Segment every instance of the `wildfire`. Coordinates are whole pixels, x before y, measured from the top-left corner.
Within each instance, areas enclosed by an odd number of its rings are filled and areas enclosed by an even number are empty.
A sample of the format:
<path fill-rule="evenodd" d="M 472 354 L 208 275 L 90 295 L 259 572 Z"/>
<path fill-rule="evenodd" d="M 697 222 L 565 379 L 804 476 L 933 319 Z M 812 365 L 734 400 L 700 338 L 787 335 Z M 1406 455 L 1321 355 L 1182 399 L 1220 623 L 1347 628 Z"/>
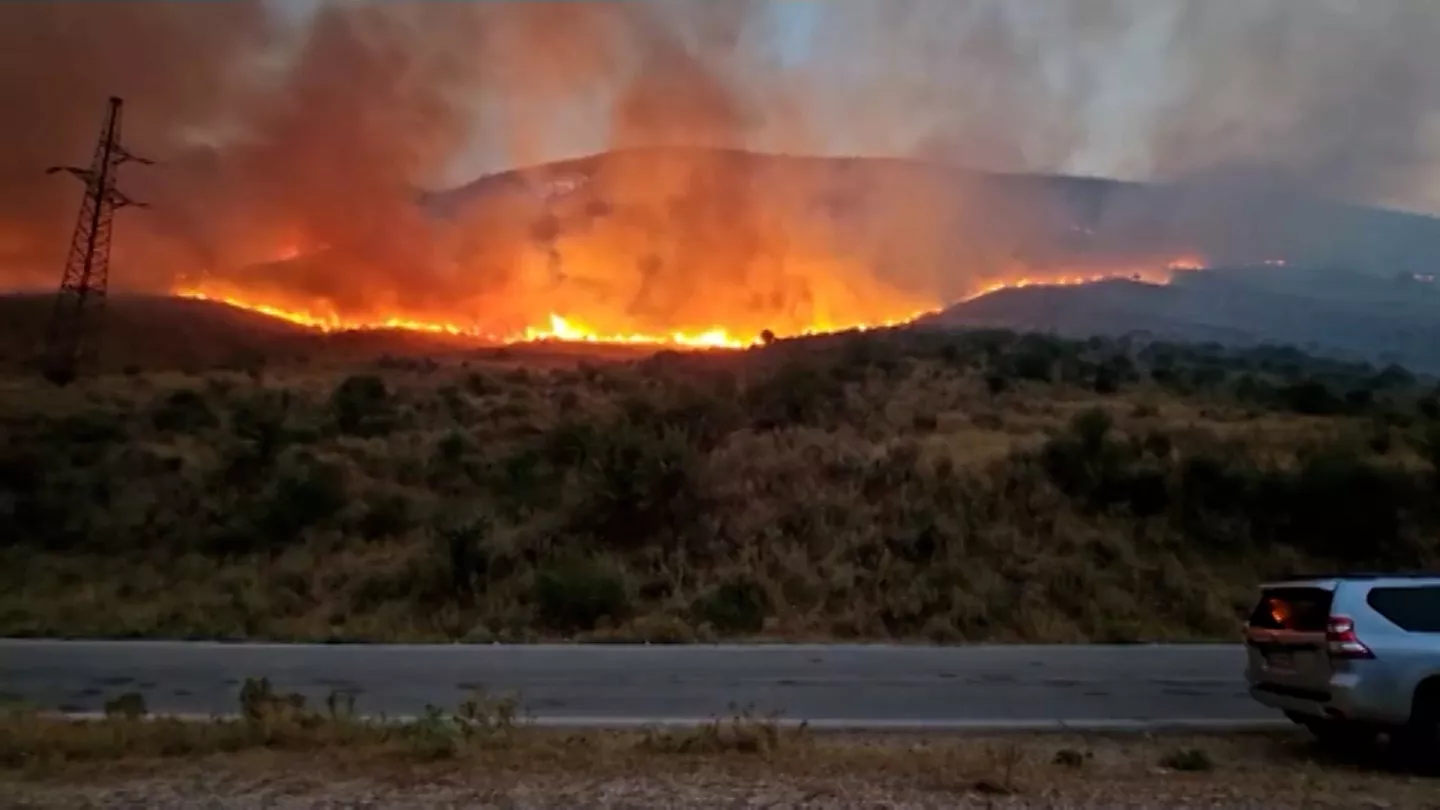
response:
<path fill-rule="evenodd" d="M 181 288 L 174 291 L 177 297 L 215 302 L 284 320 L 297 325 L 326 332 L 398 330 L 473 338 L 479 342 L 508 344 L 551 340 L 605 344 L 636 344 L 671 345 L 700 348 L 743 348 L 747 342 L 731 335 L 723 327 L 693 334 L 677 332 L 666 335 L 628 334 L 605 334 L 594 331 L 575 321 L 552 313 L 544 326 L 530 326 L 512 333 L 496 333 L 466 324 L 393 316 L 376 319 L 347 319 L 333 312 L 321 312 L 305 309 L 293 309 L 259 302 L 238 294 L 219 294 L 196 288 Z M 757 335 L 750 343 L 760 341 Z"/>
<path fill-rule="evenodd" d="M 968 294 L 964 300 L 972 300 L 1003 290 L 1042 286 L 1073 286 L 1125 279 L 1147 284 L 1168 285 L 1177 273 L 1203 270 L 1207 266 L 1203 260 L 1191 256 L 1170 261 L 1163 269 L 1141 267 L 1124 270 L 1113 270 L 1075 274 L 1039 275 L 1016 275 L 986 282 Z"/>
<path fill-rule="evenodd" d="M 504 274 L 491 272 L 490 279 L 503 279 L 479 292 L 406 297 L 408 283 L 422 289 L 427 279 L 346 267 L 345 262 L 278 245 L 279 260 L 242 279 L 207 273 L 182 279 L 171 291 L 179 297 L 217 302 L 325 332 L 401 330 L 453 336 L 495 345 L 552 341 L 599 344 L 664 346 L 703 349 L 739 349 L 760 344 L 772 336 L 782 338 L 902 325 L 939 308 L 940 301 L 895 287 L 877 278 L 865 265 L 793 243 L 781 262 L 757 265 L 748 247 L 738 251 L 732 265 L 724 244 L 709 253 L 672 256 L 674 270 L 660 274 L 636 259 L 652 249 L 641 236 L 616 226 L 609 231 L 594 229 L 558 240 L 554 253 L 525 248 L 510 252 Z M 344 290 L 330 280 L 349 276 L 358 285 Z M 472 271 L 462 263 L 450 278 Z"/>
<path fill-rule="evenodd" d="M 209 279 L 180 286 L 172 291 L 177 297 L 221 303 L 324 332 L 397 330 L 453 336 L 498 345 L 552 341 L 616 345 L 662 346 L 701 349 L 741 349 L 763 343 L 769 329 L 738 326 L 748 322 L 744 317 L 733 319 L 730 325 L 717 324 L 701 329 L 662 331 L 627 331 L 597 327 L 582 314 L 551 312 L 521 326 L 500 331 L 477 322 L 409 313 L 362 316 L 344 313 L 321 299 L 303 300 L 275 292 L 265 293 Z M 1000 290 L 1036 286 L 1071 286 L 1124 278 L 1155 284 L 1168 284 L 1175 273 L 1201 269 L 1205 263 L 1194 259 L 1178 259 L 1159 269 L 1136 269 L 1064 275 L 1018 275 L 984 283 L 964 298 L 968 301 Z M 845 308 L 802 322 L 792 320 L 775 325 L 775 337 L 797 337 L 853 330 L 862 331 L 903 325 L 935 311 L 936 307 L 920 307 L 897 298 L 882 308 L 901 313 L 898 317 L 844 319 Z"/>
<path fill-rule="evenodd" d="M 470 338 L 482 343 L 513 344 L 552 341 L 614 345 L 646 345 L 704 349 L 740 349 L 761 344 L 765 333 L 736 333 L 719 325 L 706 331 L 658 333 L 608 333 L 588 326 L 578 319 L 551 313 L 544 323 L 505 333 L 499 333 L 460 323 L 393 316 L 373 319 L 347 319 L 332 311 L 288 308 L 257 301 L 238 292 L 221 293 L 196 287 L 183 287 L 172 291 L 177 297 L 214 302 L 280 319 L 300 326 L 326 332 L 398 330 Z M 873 323 L 851 324 L 820 324 L 779 337 L 793 337 L 827 333 L 850 329 L 865 330 L 897 326 L 915 320 L 928 312 L 919 311 L 905 317 Z"/>

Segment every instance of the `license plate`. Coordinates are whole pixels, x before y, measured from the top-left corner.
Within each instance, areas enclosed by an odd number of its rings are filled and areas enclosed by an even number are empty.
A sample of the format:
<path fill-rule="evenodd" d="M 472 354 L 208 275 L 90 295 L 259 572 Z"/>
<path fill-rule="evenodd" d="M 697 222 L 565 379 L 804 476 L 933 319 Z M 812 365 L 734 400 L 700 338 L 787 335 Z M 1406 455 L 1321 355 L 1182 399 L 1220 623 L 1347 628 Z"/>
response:
<path fill-rule="evenodd" d="M 1269 668 L 1289 671 L 1294 669 L 1294 656 L 1293 652 L 1287 651 L 1277 651 L 1266 654 L 1266 663 Z"/>

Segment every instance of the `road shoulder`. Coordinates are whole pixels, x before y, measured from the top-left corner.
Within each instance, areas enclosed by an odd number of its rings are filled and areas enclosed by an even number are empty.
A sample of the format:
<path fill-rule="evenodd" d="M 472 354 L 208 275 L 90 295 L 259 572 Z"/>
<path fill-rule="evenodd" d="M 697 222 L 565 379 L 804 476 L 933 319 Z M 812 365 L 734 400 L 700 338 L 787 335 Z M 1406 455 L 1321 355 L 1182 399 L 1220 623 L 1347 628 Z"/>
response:
<path fill-rule="evenodd" d="M 166 751 L 136 744 L 139 726 L 112 723 L 110 732 L 85 742 L 40 728 L 47 738 L 28 746 L 39 755 L 19 758 L 13 732 L 0 769 L 0 791 L 24 808 L 124 807 L 311 808 L 361 805 L 372 808 L 447 807 L 700 807 L 723 806 L 896 807 L 1126 807 L 1193 806 L 1236 808 L 1433 806 L 1436 782 L 1388 771 L 1378 764 L 1328 762 L 1298 733 L 1200 734 L 1042 734 L 930 735 L 819 734 L 737 721 L 699 730 L 639 732 L 564 732 L 518 729 L 460 739 L 438 736 L 348 736 L 332 729 L 317 737 L 277 728 L 267 744 L 223 754 L 219 737 Z"/>

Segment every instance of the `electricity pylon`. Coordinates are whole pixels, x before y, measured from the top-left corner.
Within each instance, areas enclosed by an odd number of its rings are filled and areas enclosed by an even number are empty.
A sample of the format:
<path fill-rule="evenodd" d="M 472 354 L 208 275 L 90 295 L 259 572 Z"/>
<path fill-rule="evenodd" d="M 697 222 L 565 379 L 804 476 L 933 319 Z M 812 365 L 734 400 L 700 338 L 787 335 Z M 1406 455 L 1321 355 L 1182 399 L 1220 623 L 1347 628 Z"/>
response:
<path fill-rule="evenodd" d="M 108 288 L 109 264 L 113 217 L 115 210 L 128 206 L 147 207 L 123 194 L 116 186 L 118 168 L 128 161 L 152 166 L 151 161 L 130 154 L 120 143 L 122 99 L 112 96 L 90 167 L 56 166 L 47 169 L 45 173 L 67 172 L 86 182 L 86 191 L 77 220 L 58 293 L 55 300 L 47 332 L 41 361 L 43 375 L 56 385 L 65 385 L 74 380 L 98 353 L 97 339 L 99 322 Z"/>

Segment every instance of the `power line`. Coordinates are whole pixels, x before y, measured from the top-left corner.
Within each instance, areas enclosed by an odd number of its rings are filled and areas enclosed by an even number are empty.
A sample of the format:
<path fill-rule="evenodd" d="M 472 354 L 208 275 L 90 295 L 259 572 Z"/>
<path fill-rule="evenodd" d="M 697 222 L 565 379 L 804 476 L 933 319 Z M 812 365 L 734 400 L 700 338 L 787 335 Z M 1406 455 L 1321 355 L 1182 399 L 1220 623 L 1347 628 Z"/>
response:
<path fill-rule="evenodd" d="M 149 207 L 121 192 L 116 185 L 119 167 L 128 162 L 153 165 L 152 161 L 135 156 L 120 144 L 122 98 L 111 97 L 90 167 L 54 166 L 47 169 L 46 174 L 66 172 L 86 182 L 86 191 L 77 220 L 58 293 L 54 302 L 41 360 L 43 375 L 55 385 L 66 385 L 92 364 L 98 354 L 99 323 L 108 289 L 110 247 L 114 212 L 128 206 Z"/>

